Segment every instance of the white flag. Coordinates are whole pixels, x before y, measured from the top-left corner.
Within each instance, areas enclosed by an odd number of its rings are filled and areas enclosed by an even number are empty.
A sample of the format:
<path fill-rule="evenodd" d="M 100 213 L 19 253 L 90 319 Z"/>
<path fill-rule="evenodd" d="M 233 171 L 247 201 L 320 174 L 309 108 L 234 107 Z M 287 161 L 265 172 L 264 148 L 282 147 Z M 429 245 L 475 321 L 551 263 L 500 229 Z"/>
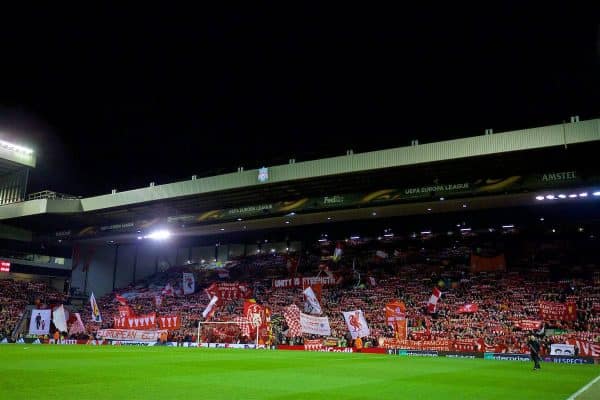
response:
<path fill-rule="evenodd" d="M 44 335 L 49 333 L 51 316 L 51 310 L 32 309 L 32 312 L 29 329 L 29 333 L 35 335 Z"/>
<path fill-rule="evenodd" d="M 306 299 L 305 304 L 305 312 L 312 314 L 321 314 L 322 312 L 321 307 L 315 294 L 310 286 L 303 291 Z"/>
<path fill-rule="evenodd" d="M 58 306 L 53 312 L 53 322 L 56 328 L 61 332 L 67 332 L 68 329 L 66 320 L 65 311 L 63 305 Z"/>
<path fill-rule="evenodd" d="M 206 308 L 203 312 L 202 314 L 203 318 L 207 319 L 207 315 L 212 315 L 214 307 L 218 300 L 218 297 L 214 295 Z"/>
<path fill-rule="evenodd" d="M 94 295 L 92 291 L 90 298 L 91 314 L 92 321 L 97 323 L 101 323 L 102 321 L 101 314 Z"/>
<path fill-rule="evenodd" d="M 353 310 L 355 311 L 343 312 L 344 318 L 350 333 L 351 333 L 353 339 L 356 339 L 358 337 L 364 337 L 370 335 L 370 330 L 368 326 L 362 310 Z"/>
<path fill-rule="evenodd" d="M 72 324 L 70 329 L 69 331 L 69 335 L 77 334 L 81 333 L 85 333 L 85 327 L 82 321 L 79 313 L 75 313 L 76 321 Z"/>
<path fill-rule="evenodd" d="M 195 281 L 194 274 L 192 273 L 183 273 L 183 294 L 193 294 L 195 291 Z"/>

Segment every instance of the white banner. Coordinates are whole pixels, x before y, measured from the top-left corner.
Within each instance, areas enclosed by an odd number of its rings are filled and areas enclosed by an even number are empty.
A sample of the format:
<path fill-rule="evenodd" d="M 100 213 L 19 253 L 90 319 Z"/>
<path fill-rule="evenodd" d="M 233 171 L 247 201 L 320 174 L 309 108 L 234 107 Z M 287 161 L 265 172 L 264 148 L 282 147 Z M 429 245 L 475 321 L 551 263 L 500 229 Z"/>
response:
<path fill-rule="evenodd" d="M 311 287 L 307 287 L 303 292 L 306 299 L 305 304 L 304 311 L 311 314 L 316 314 L 320 315 L 322 312 L 321 307 L 315 294 Z"/>
<path fill-rule="evenodd" d="M 193 294 L 195 291 L 195 281 L 194 274 L 192 273 L 183 273 L 183 294 Z"/>
<path fill-rule="evenodd" d="M 29 334 L 36 335 L 44 335 L 49 333 L 51 316 L 51 310 L 47 309 L 48 310 L 33 309 L 32 312 L 29 329 Z"/>
<path fill-rule="evenodd" d="M 53 322 L 56 328 L 61 332 L 67 332 L 68 328 L 67 327 L 67 323 L 66 319 L 65 312 L 63 305 L 58 306 L 53 312 Z"/>
<path fill-rule="evenodd" d="M 551 355 L 563 355 L 572 356 L 575 354 L 574 349 L 574 345 L 566 344 L 551 344 Z"/>
<path fill-rule="evenodd" d="M 331 331 L 329 323 L 328 317 L 318 317 L 301 313 L 300 314 L 300 323 L 302 332 L 305 333 L 327 336 L 331 335 Z"/>
<path fill-rule="evenodd" d="M 344 318 L 350 333 L 351 333 L 353 339 L 356 339 L 358 337 L 364 337 L 370 335 L 370 330 L 368 326 L 362 310 L 353 310 L 355 311 L 343 312 Z"/>
<path fill-rule="evenodd" d="M 154 342 L 158 340 L 161 334 L 167 332 L 167 330 L 155 330 L 147 331 L 128 329 L 101 329 L 97 331 L 97 336 L 101 338 L 106 339 L 124 341 Z"/>

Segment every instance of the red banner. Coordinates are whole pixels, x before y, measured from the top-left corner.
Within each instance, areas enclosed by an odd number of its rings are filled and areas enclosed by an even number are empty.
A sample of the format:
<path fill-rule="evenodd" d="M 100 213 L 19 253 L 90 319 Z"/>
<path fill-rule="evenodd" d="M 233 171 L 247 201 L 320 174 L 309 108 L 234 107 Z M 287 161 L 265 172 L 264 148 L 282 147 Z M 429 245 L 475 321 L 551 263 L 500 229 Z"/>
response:
<path fill-rule="evenodd" d="M 238 283 L 213 283 L 210 287 L 205 290 L 211 299 L 214 296 L 218 297 L 220 301 L 242 298 L 247 298 L 251 297 L 251 289 L 246 286 L 246 285 Z"/>
<path fill-rule="evenodd" d="M 588 357 L 600 357 L 600 343 L 596 343 L 575 339 L 567 339 L 567 343 L 575 345 L 578 349 L 578 355 Z"/>
<path fill-rule="evenodd" d="M 175 330 L 180 328 L 181 324 L 181 319 L 179 316 L 175 315 L 176 316 L 162 316 L 158 318 L 159 328 L 162 329 Z"/>
<path fill-rule="evenodd" d="M 119 315 L 121 318 L 130 316 L 131 315 L 135 315 L 129 306 L 120 306 L 118 307 Z"/>
<path fill-rule="evenodd" d="M 114 317 L 114 327 L 121 329 L 146 330 L 153 329 L 156 327 L 156 314 L 154 313 L 144 315 L 140 316 L 136 316 L 130 315 L 127 317 Z"/>
<path fill-rule="evenodd" d="M 520 320 L 518 321 L 514 321 L 514 326 L 519 329 L 524 330 L 530 331 L 533 330 L 540 330 L 542 325 L 543 321 L 533 320 Z"/>
<path fill-rule="evenodd" d="M 306 350 L 313 351 L 317 351 L 322 349 L 323 347 L 323 340 L 319 339 L 305 339 L 304 342 L 304 349 Z"/>
<path fill-rule="evenodd" d="M 478 311 L 478 304 L 471 303 L 467 303 L 459 307 L 460 308 L 456 311 L 459 313 L 474 313 Z"/>
<path fill-rule="evenodd" d="M 577 316 L 577 312 L 576 303 L 572 302 L 562 303 L 545 301 L 541 301 L 539 308 L 540 316 L 545 320 L 553 320 L 572 321 L 576 320 Z"/>

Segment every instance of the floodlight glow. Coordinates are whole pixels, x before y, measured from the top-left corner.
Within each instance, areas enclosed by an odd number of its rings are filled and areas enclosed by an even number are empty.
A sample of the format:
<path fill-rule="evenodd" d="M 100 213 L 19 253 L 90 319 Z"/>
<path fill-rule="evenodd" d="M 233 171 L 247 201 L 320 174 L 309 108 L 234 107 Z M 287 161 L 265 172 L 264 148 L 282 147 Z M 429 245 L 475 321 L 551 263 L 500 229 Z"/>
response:
<path fill-rule="evenodd" d="M 587 197 L 588 195 L 588 193 L 587 192 L 583 192 L 579 194 L 579 197 Z"/>
<path fill-rule="evenodd" d="M 555 197 L 553 194 L 548 194 L 550 195 L 546 195 L 546 199 L 552 200 L 556 198 Z"/>
<path fill-rule="evenodd" d="M 569 194 L 568 197 L 571 198 L 575 198 L 578 196 L 575 194 Z"/>
<path fill-rule="evenodd" d="M 395 235 L 392 233 L 388 233 L 384 234 L 384 237 L 392 237 Z"/>
<path fill-rule="evenodd" d="M 502 228 L 507 229 L 515 228 L 513 227 L 515 226 L 511 224 L 509 225 L 502 225 Z"/>
<path fill-rule="evenodd" d="M 544 200 L 544 196 L 539 195 L 541 196 L 536 196 L 536 200 L 540 201 Z"/>
<path fill-rule="evenodd" d="M 324 238 L 320 238 L 319 240 L 318 238 L 318 242 L 325 242 L 328 240 Z"/>
<path fill-rule="evenodd" d="M 594 196 L 600 196 L 600 191 L 596 191 L 598 192 L 594 192 L 593 195 Z"/>
<path fill-rule="evenodd" d="M 471 228 L 461 228 L 460 231 L 462 232 L 466 232 L 471 231 Z"/>
<path fill-rule="evenodd" d="M 427 235 L 431 234 L 431 231 L 423 231 L 419 233 L 421 233 L 421 235 Z"/>
<path fill-rule="evenodd" d="M 29 155 L 33 153 L 33 150 L 25 147 L 24 146 L 20 146 L 3 140 L 0 140 L 0 146 L 7 148 L 12 151 L 21 152 Z"/>
<path fill-rule="evenodd" d="M 564 194 L 560 194 L 557 196 L 561 199 L 564 199 L 568 197 Z"/>
<path fill-rule="evenodd" d="M 144 237 L 146 238 L 156 240 L 164 240 L 168 239 L 171 235 L 171 233 L 167 230 L 157 230 Z"/>
<path fill-rule="evenodd" d="M 351 241 L 352 240 L 356 240 L 360 239 L 360 236 L 350 236 Z"/>

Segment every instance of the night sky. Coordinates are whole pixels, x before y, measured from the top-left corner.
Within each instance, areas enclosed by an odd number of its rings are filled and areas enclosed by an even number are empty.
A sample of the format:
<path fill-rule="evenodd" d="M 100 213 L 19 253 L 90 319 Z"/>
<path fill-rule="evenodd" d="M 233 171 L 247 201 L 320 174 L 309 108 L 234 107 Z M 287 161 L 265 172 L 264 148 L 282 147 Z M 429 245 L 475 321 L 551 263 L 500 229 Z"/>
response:
<path fill-rule="evenodd" d="M 373 8 L 345 9 L 298 8 L 218 10 L 199 8 L 184 10 L 158 9 L 108 10 L 96 8 L 85 9 L 38 9 L 2 14 L 0 26 L 0 137 L 36 148 L 39 164 L 31 177 L 29 192 L 48 189 L 79 195 L 104 194 L 115 188 L 121 190 L 188 179 L 193 174 L 204 176 L 283 163 L 293 156 L 299 161 L 342 154 L 351 147 L 356 152 L 406 145 L 413 139 L 425 142 L 482 134 L 487 127 L 499 131 L 559 123 L 576 114 L 583 118 L 600 117 L 600 70 L 598 17 L 589 10 L 559 9 L 526 9 L 521 6 L 464 10 L 454 8 L 421 10 Z"/>

